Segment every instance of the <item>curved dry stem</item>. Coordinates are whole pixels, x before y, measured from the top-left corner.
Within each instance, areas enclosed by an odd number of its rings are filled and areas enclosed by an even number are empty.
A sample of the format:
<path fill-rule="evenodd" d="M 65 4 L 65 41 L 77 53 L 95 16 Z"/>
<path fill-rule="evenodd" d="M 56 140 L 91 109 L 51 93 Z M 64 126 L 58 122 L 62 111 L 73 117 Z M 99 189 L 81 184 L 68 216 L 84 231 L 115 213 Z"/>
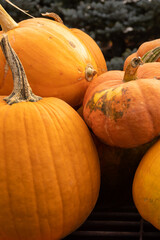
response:
<path fill-rule="evenodd" d="M 35 102 L 41 99 L 41 97 L 37 96 L 33 93 L 26 76 L 23 66 L 14 50 L 12 48 L 8 40 L 8 36 L 7 34 L 3 34 L 0 43 L 1 47 L 7 62 L 11 69 L 13 78 L 14 85 L 12 93 L 7 97 L 3 99 L 10 105 L 14 103 L 22 102 L 27 101 Z"/>

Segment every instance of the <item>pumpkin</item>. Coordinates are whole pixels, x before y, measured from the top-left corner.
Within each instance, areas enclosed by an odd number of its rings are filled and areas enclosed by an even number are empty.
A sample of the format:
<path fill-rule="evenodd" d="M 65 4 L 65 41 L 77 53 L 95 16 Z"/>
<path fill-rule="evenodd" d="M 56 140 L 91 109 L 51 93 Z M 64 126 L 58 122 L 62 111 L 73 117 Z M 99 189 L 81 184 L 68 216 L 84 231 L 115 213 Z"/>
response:
<path fill-rule="evenodd" d="M 159 62 L 160 60 L 160 39 L 156 39 L 151 41 L 145 42 L 142 44 L 140 46 L 137 50 L 137 51 L 131 54 L 125 59 L 123 68 L 124 72 L 128 64 L 131 60 L 132 58 L 137 57 L 141 57 L 144 63 L 151 62 Z"/>
<path fill-rule="evenodd" d="M 107 68 L 106 61 L 102 52 L 99 46 L 98 45 L 88 34 L 81 30 L 76 28 L 71 28 L 71 30 L 78 38 L 82 40 L 82 41 L 87 47 L 91 52 L 94 57 L 95 60 L 97 65 L 98 70 L 97 72 L 97 76 L 98 76 L 107 71 Z"/>
<path fill-rule="evenodd" d="M 104 80 L 101 83 L 97 84 L 97 79 L 94 80 L 92 84 L 87 90 L 84 98 L 83 107 L 83 112 L 84 118 L 87 124 L 92 130 L 95 134 L 98 137 L 105 143 L 111 146 L 126 148 L 132 148 L 146 143 L 150 141 L 159 135 L 160 129 L 159 121 L 160 119 L 159 103 L 160 89 L 160 81 L 154 78 L 137 79 L 129 81 L 128 76 L 125 82 L 121 79 L 117 81 L 112 79 L 112 81 Z M 137 59 L 134 63 L 137 70 Z M 97 78 L 102 77 L 103 74 Z M 108 73 L 103 73 L 106 75 Z"/>
<path fill-rule="evenodd" d="M 12 93 L 3 99 L 1 95 L 0 100 L 0 162 L 0 239 L 13 240 L 21 239 L 25 240 L 50 239 L 57 240 L 63 238 L 81 225 L 86 219 L 94 207 L 98 197 L 100 184 L 100 170 L 99 161 L 96 148 L 90 133 L 86 125 L 82 119 L 72 107 L 62 100 L 54 97 L 48 98 L 41 98 L 33 93 L 27 79 L 21 63 L 19 59 L 9 43 L 5 34 L 0 42 L 6 59 L 12 70 L 14 83 L 14 87 Z"/>
<path fill-rule="evenodd" d="M 56 21 L 44 18 L 31 18 L 17 23 L 8 15 L 4 9 L 0 5 L 0 23 L 3 30 L 0 35 L 5 32 L 8 34 L 9 40 L 11 45 L 16 52 L 24 67 L 34 93 L 43 97 L 50 97 L 52 96 L 57 97 L 67 102 L 72 106 L 76 106 L 82 103 L 84 94 L 89 84 L 89 83 L 97 72 L 97 66 L 94 58 L 86 46 L 73 34 L 71 30 L 64 25 Z M 0 95 L 5 95 L 11 93 L 13 86 L 11 72 L 7 65 L 4 57 L 2 51 L 0 51 Z"/>
<path fill-rule="evenodd" d="M 160 196 L 160 184 L 159 186 L 160 180 L 160 140 L 158 140 L 147 152 L 142 159 L 139 164 L 134 177 L 132 189 L 133 200 L 135 204 L 135 205 L 143 219 L 144 219 L 149 222 L 155 227 L 160 230 L 160 202 L 159 204 Z"/>

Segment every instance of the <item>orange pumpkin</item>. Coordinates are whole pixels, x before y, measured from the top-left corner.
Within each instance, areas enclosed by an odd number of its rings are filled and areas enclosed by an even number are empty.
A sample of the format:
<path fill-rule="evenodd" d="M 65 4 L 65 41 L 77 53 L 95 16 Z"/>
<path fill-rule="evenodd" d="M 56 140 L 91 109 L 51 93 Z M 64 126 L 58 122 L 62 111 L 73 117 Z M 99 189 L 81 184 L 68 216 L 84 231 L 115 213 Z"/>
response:
<path fill-rule="evenodd" d="M 1 39 L 1 45 L 8 63 L 12 68 L 14 83 L 14 89 L 10 96 L 6 97 L 4 102 L 2 95 L 0 99 L 0 171 L 0 239 L 12 240 L 21 239 L 25 240 L 50 239 L 56 240 L 61 239 L 73 231 L 84 222 L 94 207 L 98 197 L 100 182 L 100 172 L 99 161 L 96 149 L 88 129 L 85 123 L 73 108 L 63 101 L 57 98 L 45 98 L 41 99 L 32 93 L 22 66 L 17 56 L 7 41 L 6 35 Z"/>
<path fill-rule="evenodd" d="M 160 202 L 159 204 L 160 198 L 160 145 L 160 140 L 158 140 L 147 152 L 142 159 L 136 171 L 133 182 L 132 190 L 133 198 L 135 205 L 137 208 L 141 216 L 155 227 L 160 230 Z"/>
<path fill-rule="evenodd" d="M 98 70 L 97 74 L 98 76 L 107 71 L 107 68 L 106 61 L 100 48 L 94 40 L 87 34 L 83 31 L 79 29 L 75 28 L 71 28 L 71 30 L 87 47 L 91 52 L 94 57 L 95 60 L 97 65 Z"/>
<path fill-rule="evenodd" d="M 136 147 L 142 144 L 144 144 L 150 141 L 159 134 L 160 130 L 159 119 L 160 121 L 159 101 L 158 101 L 160 94 L 160 81 L 154 78 L 150 79 L 138 79 L 136 80 L 125 82 L 121 79 L 114 81 L 105 81 L 103 80 L 100 84 L 96 84 L 96 78 L 93 82 L 89 88 L 88 88 L 84 98 L 83 109 L 83 113 L 85 121 L 95 134 L 97 136 L 104 142 L 109 145 L 114 146 L 125 148 L 129 148 Z M 102 78 L 102 75 L 97 78 Z M 106 75 L 108 73 L 103 73 Z"/>
<path fill-rule="evenodd" d="M 0 5 L 0 23 L 4 32 L 7 32 L 11 45 L 22 62 L 33 90 L 37 94 L 43 97 L 48 96 L 46 97 L 54 96 L 62 99 L 71 105 L 76 106 L 81 104 L 83 99 L 84 94 L 91 80 L 97 72 L 97 66 L 93 56 L 85 45 L 73 34 L 71 30 L 64 25 L 56 21 L 44 18 L 33 18 L 22 21 L 17 24 L 13 20 L 4 10 Z M 11 72 L 7 65 L 4 57 L 2 51 L 0 51 L 0 95 L 5 95 L 10 93 L 13 87 Z"/>

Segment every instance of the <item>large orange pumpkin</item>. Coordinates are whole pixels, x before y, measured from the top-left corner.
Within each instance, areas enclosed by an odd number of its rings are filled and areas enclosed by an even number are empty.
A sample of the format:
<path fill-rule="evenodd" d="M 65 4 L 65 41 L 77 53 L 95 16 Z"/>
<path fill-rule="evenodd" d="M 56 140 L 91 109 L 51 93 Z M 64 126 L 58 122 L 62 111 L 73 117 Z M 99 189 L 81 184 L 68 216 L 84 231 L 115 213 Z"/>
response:
<path fill-rule="evenodd" d="M 160 230 L 160 140 L 158 140 L 147 152 L 142 159 L 137 169 L 134 177 L 132 190 L 133 198 L 135 205 L 137 208 L 141 216 L 155 227 Z"/>
<path fill-rule="evenodd" d="M 49 97 L 52 96 L 57 97 L 62 99 L 71 105 L 76 106 L 82 103 L 83 97 L 91 79 L 93 78 L 97 71 L 97 66 L 93 56 L 85 45 L 73 34 L 71 30 L 64 25 L 56 21 L 44 18 L 34 18 L 25 20 L 16 24 L 0 5 L 0 23 L 4 32 L 7 32 L 11 45 L 14 49 L 22 62 L 33 90 L 36 94 Z M 9 94 L 13 87 L 11 72 L 7 65 L 4 57 L 2 51 L 0 51 L 0 95 Z"/>
<path fill-rule="evenodd" d="M 160 96 L 160 81 L 154 78 L 150 79 L 139 79 L 126 82 L 123 82 L 123 79 L 119 79 L 115 80 L 112 77 L 112 81 L 104 81 L 105 77 L 102 81 L 95 79 L 90 87 L 88 88 L 84 98 L 83 109 L 83 113 L 85 121 L 95 134 L 97 136 L 108 145 L 126 148 L 130 148 L 138 146 L 146 143 L 150 141 L 159 134 L 160 130 L 159 121 L 160 120 L 159 101 L 157 101 Z M 99 79 L 102 78 L 103 74 L 97 78 Z M 98 85 L 97 82 L 101 82 Z M 106 75 L 108 73 L 104 73 Z"/>
<path fill-rule="evenodd" d="M 100 172 L 99 161 L 96 149 L 88 129 L 85 123 L 73 108 L 63 101 L 57 98 L 44 98 L 39 101 L 39 97 L 33 94 L 29 86 L 23 69 L 19 60 L 7 41 L 6 35 L 1 39 L 1 45 L 7 60 L 13 71 L 14 87 L 12 94 L 4 99 L 1 95 L 0 100 L 0 185 L 0 240 L 14 240 L 21 239 L 26 240 L 51 239 L 56 240 L 61 239 L 73 231 L 84 222 L 94 207 L 98 197 L 100 182 Z"/>

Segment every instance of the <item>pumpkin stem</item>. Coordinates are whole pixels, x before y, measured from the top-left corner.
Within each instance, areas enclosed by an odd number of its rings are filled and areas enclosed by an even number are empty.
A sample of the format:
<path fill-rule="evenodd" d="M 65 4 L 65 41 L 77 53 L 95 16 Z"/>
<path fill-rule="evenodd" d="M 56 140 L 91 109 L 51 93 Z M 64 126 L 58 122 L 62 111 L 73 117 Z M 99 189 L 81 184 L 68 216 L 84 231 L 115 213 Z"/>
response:
<path fill-rule="evenodd" d="M 7 62 L 11 69 L 13 78 L 14 85 L 12 93 L 8 96 L 3 99 L 10 105 L 14 103 L 24 102 L 28 101 L 35 102 L 41 99 L 41 97 L 34 95 L 31 88 L 28 82 L 23 66 L 14 50 L 12 48 L 8 40 L 8 36 L 7 34 L 3 34 L 0 43 L 1 47 Z"/>
<path fill-rule="evenodd" d="M 3 32 L 6 32 L 15 28 L 19 26 L 18 25 L 5 10 L 0 3 L 0 24 L 2 28 Z"/>
<path fill-rule="evenodd" d="M 42 16 L 44 16 L 52 18 L 56 21 L 59 22 L 63 24 L 63 21 L 60 17 L 60 16 L 53 12 L 49 13 L 47 12 L 45 13 L 41 13 Z"/>
<path fill-rule="evenodd" d="M 139 67 L 139 66 L 143 64 L 143 62 L 141 58 L 142 57 L 136 57 L 138 58 L 133 58 L 129 64 L 127 65 L 124 75 L 123 81 L 125 82 L 137 79 L 137 71 Z"/>
<path fill-rule="evenodd" d="M 93 78 L 97 73 L 97 72 L 93 67 L 91 64 L 88 64 L 85 69 L 85 77 L 87 81 L 91 81 Z"/>
<path fill-rule="evenodd" d="M 144 63 L 152 62 L 156 62 L 160 56 L 160 47 L 157 47 L 153 49 L 148 51 L 148 52 L 143 55 L 142 60 Z"/>

